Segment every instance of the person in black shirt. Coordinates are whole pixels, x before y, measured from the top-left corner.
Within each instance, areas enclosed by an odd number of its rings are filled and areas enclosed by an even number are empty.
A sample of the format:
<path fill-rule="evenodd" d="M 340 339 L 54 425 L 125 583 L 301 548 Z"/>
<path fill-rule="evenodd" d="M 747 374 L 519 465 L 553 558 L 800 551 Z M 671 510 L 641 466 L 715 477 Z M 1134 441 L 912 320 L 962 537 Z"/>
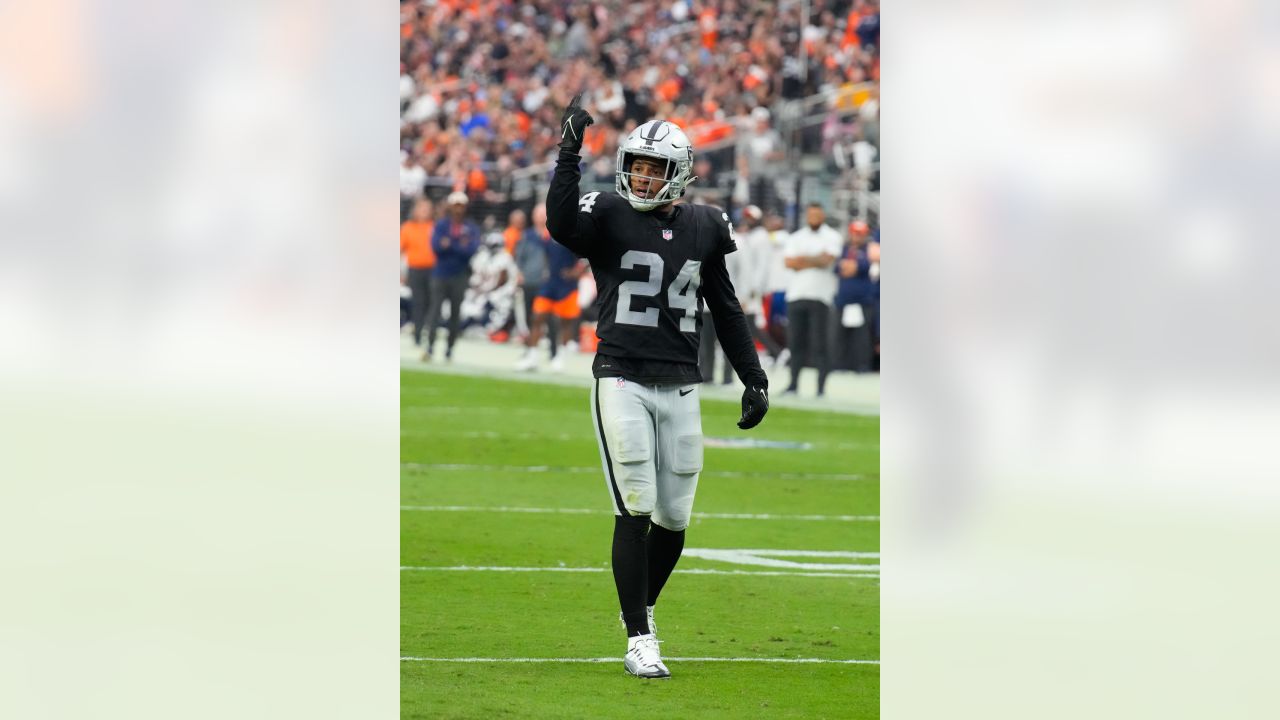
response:
<path fill-rule="evenodd" d="M 745 386 L 739 428 L 756 427 L 768 409 L 767 381 L 726 269 L 725 255 L 737 249 L 728 215 L 710 206 L 676 203 L 693 180 L 693 147 L 684 132 L 672 123 L 657 119 L 640 124 L 619 146 L 616 161 L 616 193 L 592 192 L 579 196 L 581 134 L 594 120 L 580 105 L 580 94 L 567 107 L 562 118 L 560 152 L 546 203 L 551 238 L 590 262 L 599 295 L 598 347 L 593 366 L 592 410 L 605 476 L 616 517 L 612 548 L 613 573 L 629 644 L 623 665 L 630 674 L 648 678 L 669 677 L 669 671 L 660 659 L 652 610 L 682 551 L 703 456 L 698 357 L 702 303 L 707 303 L 724 352 Z"/>

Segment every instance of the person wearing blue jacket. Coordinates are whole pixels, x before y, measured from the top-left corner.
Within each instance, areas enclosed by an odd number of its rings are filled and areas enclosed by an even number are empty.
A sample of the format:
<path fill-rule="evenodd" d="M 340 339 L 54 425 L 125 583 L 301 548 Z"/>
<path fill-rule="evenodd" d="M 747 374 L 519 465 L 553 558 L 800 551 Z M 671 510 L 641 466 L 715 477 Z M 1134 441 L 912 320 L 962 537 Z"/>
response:
<path fill-rule="evenodd" d="M 846 369 L 861 373 L 873 370 L 878 302 L 878 286 L 871 274 L 873 260 L 870 256 L 869 231 L 866 223 L 856 220 L 849 225 L 849 240 L 840 259 L 835 263 L 835 271 L 838 277 L 838 287 L 834 302 L 835 311 L 831 316 L 831 335 L 834 360 L 831 366 L 836 369 Z"/>
<path fill-rule="evenodd" d="M 447 299 L 450 305 L 450 311 L 445 359 L 451 361 L 453 349 L 459 335 L 462 301 L 469 282 L 471 257 L 480 249 L 481 234 L 478 226 L 465 219 L 468 197 L 464 192 L 458 191 L 450 194 L 447 199 L 448 215 L 435 224 L 431 242 L 436 258 L 430 291 L 429 329 L 427 347 L 422 356 L 423 362 L 429 362 L 433 357 L 442 304 Z"/>

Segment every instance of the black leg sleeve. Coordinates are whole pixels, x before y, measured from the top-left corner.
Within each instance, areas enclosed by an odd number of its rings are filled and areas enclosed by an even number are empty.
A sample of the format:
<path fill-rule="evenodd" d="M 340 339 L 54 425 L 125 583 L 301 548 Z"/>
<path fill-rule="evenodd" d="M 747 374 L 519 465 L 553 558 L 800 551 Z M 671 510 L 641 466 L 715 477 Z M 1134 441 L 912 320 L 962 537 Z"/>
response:
<path fill-rule="evenodd" d="M 612 567 L 620 605 L 627 628 L 628 637 L 649 633 L 645 603 L 647 594 L 648 566 L 646 555 L 646 537 L 650 524 L 648 516 L 615 516 L 615 524 L 612 549 Z"/>
<path fill-rule="evenodd" d="M 684 546 L 685 531 L 670 531 L 654 523 L 647 538 L 648 580 L 647 606 L 655 605 L 660 593 L 678 561 Z"/>

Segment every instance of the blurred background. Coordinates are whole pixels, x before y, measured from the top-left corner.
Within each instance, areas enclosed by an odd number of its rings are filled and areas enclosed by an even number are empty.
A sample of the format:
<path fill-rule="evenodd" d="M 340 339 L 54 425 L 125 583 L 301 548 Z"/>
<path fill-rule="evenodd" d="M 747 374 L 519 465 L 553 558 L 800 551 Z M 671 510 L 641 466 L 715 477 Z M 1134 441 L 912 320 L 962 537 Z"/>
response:
<path fill-rule="evenodd" d="M 400 58 L 402 222 L 418 197 L 441 201 L 450 191 L 464 190 L 472 201 L 468 214 L 479 221 L 491 215 L 501 222 L 517 207 L 527 212 L 546 189 L 554 164 L 560 113 L 574 94 L 584 92 L 584 104 L 597 120 L 585 137 L 583 191 L 613 189 L 616 143 L 641 122 L 662 117 L 683 127 L 695 145 L 697 181 L 691 199 L 738 208 L 750 203 L 781 215 L 794 227 L 800 203 L 822 202 L 835 222 L 862 219 L 878 227 L 879 181 L 879 0 L 815 0 L 780 2 L 741 0 L 616 2 L 406 0 L 401 2 Z"/>

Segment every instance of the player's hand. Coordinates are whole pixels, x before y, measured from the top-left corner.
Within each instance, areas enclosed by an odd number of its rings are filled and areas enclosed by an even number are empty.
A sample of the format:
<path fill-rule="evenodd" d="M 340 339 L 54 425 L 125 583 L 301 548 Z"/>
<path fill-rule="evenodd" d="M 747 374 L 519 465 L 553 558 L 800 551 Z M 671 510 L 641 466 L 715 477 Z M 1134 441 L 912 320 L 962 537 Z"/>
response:
<path fill-rule="evenodd" d="M 748 386 L 744 391 L 742 398 L 742 415 L 738 423 L 739 428 L 745 430 L 753 428 L 762 421 L 769 407 L 767 388 L 763 386 Z"/>
<path fill-rule="evenodd" d="M 558 145 L 562 148 L 567 149 L 575 153 L 579 152 L 583 143 L 583 137 L 586 127 L 594 123 L 594 119 L 581 105 L 581 93 L 578 93 L 571 101 L 564 111 L 561 122 L 562 139 Z"/>

